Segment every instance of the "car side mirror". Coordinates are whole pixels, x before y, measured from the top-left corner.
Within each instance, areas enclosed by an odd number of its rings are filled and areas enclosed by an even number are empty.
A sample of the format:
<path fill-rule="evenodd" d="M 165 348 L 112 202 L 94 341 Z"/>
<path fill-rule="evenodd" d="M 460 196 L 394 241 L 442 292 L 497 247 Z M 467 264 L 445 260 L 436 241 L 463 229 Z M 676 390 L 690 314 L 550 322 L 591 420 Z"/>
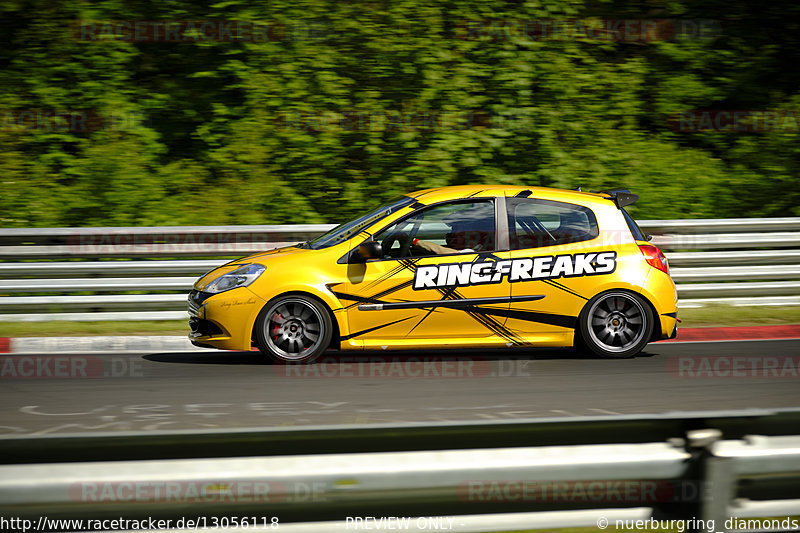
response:
<path fill-rule="evenodd" d="M 653 235 L 652 235 L 648 233 L 644 233 L 644 236 L 647 241 L 651 241 L 653 239 Z"/>
<path fill-rule="evenodd" d="M 351 256 L 351 262 L 358 263 L 362 263 L 372 259 L 379 259 L 383 256 L 381 244 L 373 240 L 369 240 L 358 246 Z"/>

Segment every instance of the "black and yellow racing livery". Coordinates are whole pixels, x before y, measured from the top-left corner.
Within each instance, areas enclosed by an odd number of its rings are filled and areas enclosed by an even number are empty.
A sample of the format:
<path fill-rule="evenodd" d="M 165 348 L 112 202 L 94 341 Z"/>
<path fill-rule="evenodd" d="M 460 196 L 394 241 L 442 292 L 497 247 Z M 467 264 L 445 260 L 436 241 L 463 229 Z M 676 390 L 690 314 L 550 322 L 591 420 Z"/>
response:
<path fill-rule="evenodd" d="M 198 279 L 189 298 L 193 342 L 198 345 L 231 350 L 248 350 L 254 342 L 262 352 L 280 360 L 309 362 L 332 346 L 344 350 L 466 347 L 583 347 L 603 357 L 621 358 L 634 356 L 649 342 L 677 335 L 677 292 L 665 258 L 623 209 L 638 198 L 625 189 L 592 193 L 544 188 L 492 186 L 459 186 L 424 190 L 409 194 L 342 225 L 312 241 L 247 257 L 224 265 Z"/>

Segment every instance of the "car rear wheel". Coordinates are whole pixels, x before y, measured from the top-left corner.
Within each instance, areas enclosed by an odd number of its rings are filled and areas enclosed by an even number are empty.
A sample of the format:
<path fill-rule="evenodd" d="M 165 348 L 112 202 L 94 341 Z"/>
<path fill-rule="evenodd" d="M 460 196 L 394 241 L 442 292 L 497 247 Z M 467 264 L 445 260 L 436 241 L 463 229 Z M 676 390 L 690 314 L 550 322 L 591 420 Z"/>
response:
<path fill-rule="evenodd" d="M 586 304 L 579 318 L 580 343 L 595 354 L 605 358 L 629 358 L 640 352 L 650 340 L 654 325 L 653 314 L 648 304 L 638 295 L 624 291 L 611 291 L 596 296 Z"/>
<path fill-rule="evenodd" d="M 326 350 L 330 344 L 333 330 L 332 321 L 328 312 L 321 303 L 312 298 L 299 295 L 291 295 L 272 299 L 261 311 L 256 322 L 256 341 L 261 352 L 279 361 L 290 362 L 311 362 Z"/>

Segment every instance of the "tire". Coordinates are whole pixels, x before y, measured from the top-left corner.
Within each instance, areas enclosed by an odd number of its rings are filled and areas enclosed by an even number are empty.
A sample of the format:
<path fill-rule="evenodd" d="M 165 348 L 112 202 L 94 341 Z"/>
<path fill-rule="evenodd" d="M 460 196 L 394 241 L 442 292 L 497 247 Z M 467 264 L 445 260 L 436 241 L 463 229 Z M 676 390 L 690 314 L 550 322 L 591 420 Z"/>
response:
<path fill-rule="evenodd" d="M 256 343 L 262 353 L 280 362 L 306 363 L 311 362 L 321 355 L 330 345 L 333 331 L 332 319 L 324 305 L 313 298 L 301 295 L 288 295 L 275 298 L 267 303 L 259 314 L 255 324 Z"/>
<path fill-rule="evenodd" d="M 575 342 L 576 348 L 583 347 L 602 358 L 630 358 L 639 353 L 648 343 L 651 338 L 655 322 L 651 308 L 643 298 L 634 293 L 625 291 L 612 291 L 596 295 L 586 304 L 579 317 L 578 327 L 580 336 Z"/>

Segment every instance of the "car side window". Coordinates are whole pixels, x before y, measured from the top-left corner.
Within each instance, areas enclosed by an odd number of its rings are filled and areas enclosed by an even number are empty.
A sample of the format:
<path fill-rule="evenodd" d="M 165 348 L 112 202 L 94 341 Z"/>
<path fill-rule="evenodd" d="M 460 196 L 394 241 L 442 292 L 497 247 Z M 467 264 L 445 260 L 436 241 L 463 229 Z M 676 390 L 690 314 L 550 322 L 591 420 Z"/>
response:
<path fill-rule="evenodd" d="M 380 231 L 375 237 L 376 242 L 381 244 L 383 259 L 490 251 L 495 250 L 495 212 L 493 200 L 473 200 L 442 204 L 422 209 Z"/>
<path fill-rule="evenodd" d="M 589 208 L 562 202 L 525 198 L 510 198 L 507 204 L 510 246 L 512 250 L 519 249 L 534 248 L 579 242 L 596 238 L 599 232 L 595 215 Z"/>

